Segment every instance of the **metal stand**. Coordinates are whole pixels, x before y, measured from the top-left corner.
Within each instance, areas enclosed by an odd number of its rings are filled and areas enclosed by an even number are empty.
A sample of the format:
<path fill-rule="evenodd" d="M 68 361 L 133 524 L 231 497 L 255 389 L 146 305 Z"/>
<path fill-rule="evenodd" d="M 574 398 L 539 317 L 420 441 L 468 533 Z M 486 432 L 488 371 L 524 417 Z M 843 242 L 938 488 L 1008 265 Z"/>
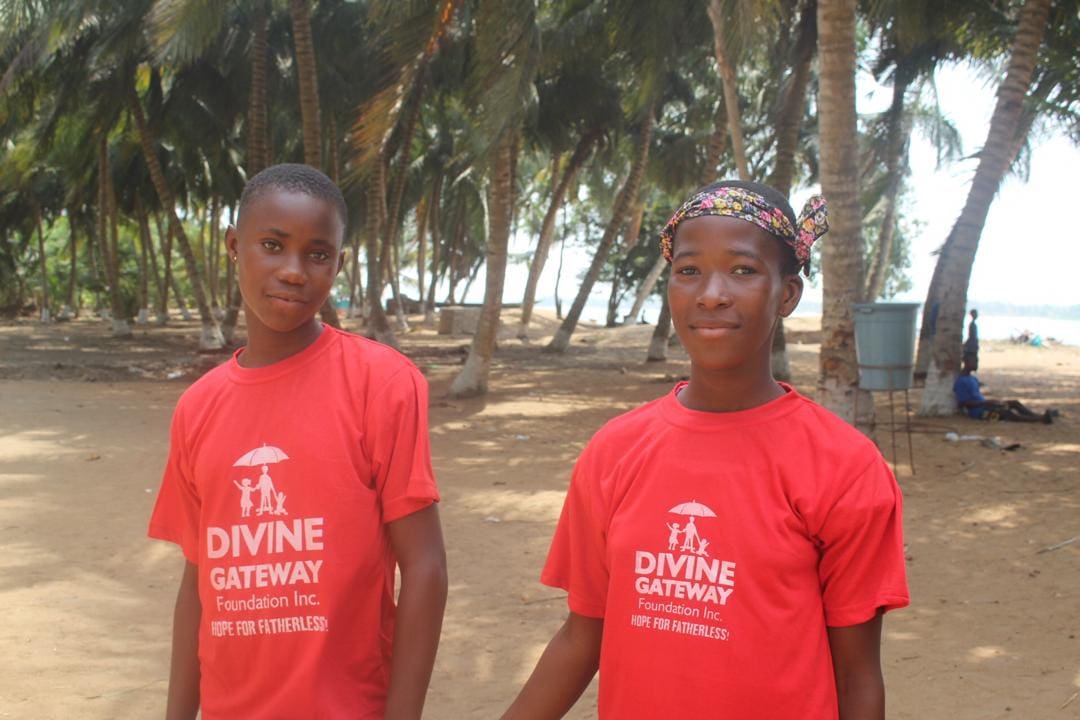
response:
<path fill-rule="evenodd" d="M 906 387 L 903 391 L 905 413 L 903 427 L 906 434 L 909 453 L 909 465 L 913 476 L 917 474 L 914 464 L 911 422 L 911 409 L 909 395 L 909 391 Z M 894 402 L 894 391 L 890 389 L 888 393 L 890 416 L 889 426 L 890 428 L 892 455 L 892 463 L 894 474 L 896 473 L 897 463 L 896 424 Z M 859 391 L 856 390 L 854 415 L 857 423 L 859 416 Z M 874 413 L 874 419 L 870 428 L 872 434 L 877 427 L 876 413 Z M 874 390 L 865 390 L 873 397 Z"/>

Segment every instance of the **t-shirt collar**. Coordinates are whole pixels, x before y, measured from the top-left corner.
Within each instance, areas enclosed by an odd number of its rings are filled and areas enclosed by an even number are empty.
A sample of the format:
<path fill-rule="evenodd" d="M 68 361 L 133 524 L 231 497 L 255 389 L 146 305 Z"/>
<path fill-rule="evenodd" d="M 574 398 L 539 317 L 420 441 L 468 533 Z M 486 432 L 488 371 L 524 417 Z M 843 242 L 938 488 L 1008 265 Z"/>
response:
<path fill-rule="evenodd" d="M 688 409 L 678 399 L 679 392 L 689 384 L 685 381 L 680 381 L 660 402 L 661 412 L 664 419 L 676 426 L 692 430 L 705 431 L 724 430 L 767 422 L 784 416 L 792 412 L 802 404 L 803 397 L 789 385 L 782 382 L 778 383 L 784 391 L 784 395 L 759 406 L 744 410 L 728 412 L 713 412 Z"/>
<path fill-rule="evenodd" d="M 239 365 L 238 358 L 245 348 L 241 347 L 234 352 L 227 365 L 227 376 L 234 382 L 241 384 L 252 384 L 270 381 L 288 374 L 314 360 L 339 339 L 341 332 L 328 325 L 323 325 L 323 330 L 313 343 L 293 355 L 272 364 L 257 368 L 246 368 Z"/>

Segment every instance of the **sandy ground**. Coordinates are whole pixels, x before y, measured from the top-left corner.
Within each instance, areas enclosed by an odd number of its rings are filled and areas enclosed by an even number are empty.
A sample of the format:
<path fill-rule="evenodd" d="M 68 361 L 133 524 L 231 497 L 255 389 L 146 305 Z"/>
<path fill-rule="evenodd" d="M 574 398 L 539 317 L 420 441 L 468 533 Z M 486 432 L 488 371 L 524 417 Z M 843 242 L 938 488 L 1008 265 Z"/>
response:
<path fill-rule="evenodd" d="M 182 559 L 174 547 L 145 539 L 145 528 L 166 452 L 168 420 L 175 400 L 200 369 L 221 359 L 192 355 L 198 330 L 189 324 L 138 331 L 135 340 L 111 341 L 101 323 L 80 321 L 45 328 L 27 323 L 0 325 L 0 652 L 0 718 L 98 719 L 161 717 L 166 686 L 171 610 Z M 1062 409 L 1061 420 L 1050 427 L 982 423 L 958 418 L 914 422 L 914 476 L 901 433 L 898 471 L 906 498 L 906 530 L 913 606 L 887 616 L 883 651 L 891 719 L 1080 718 L 1080 542 L 1041 552 L 1080 533 L 1080 348 L 1029 348 L 987 342 L 980 374 L 993 395 Z M 432 389 L 431 428 L 435 466 L 445 497 L 442 510 L 451 574 L 450 599 L 426 716 L 438 719 L 495 718 L 509 702 L 565 613 L 564 597 L 537 582 L 574 458 L 586 440 L 606 419 L 665 392 L 688 368 L 678 348 L 667 363 L 643 363 L 650 328 L 581 329 L 565 357 L 537 352 L 554 323 L 543 317 L 532 345 L 503 339 L 486 399 L 447 401 L 444 393 L 462 360 L 467 338 L 441 338 L 428 329 L 406 335 L 405 348 L 428 376 Z M 796 387 L 811 393 L 818 349 L 812 320 L 798 319 L 793 326 L 791 351 Z M 947 432 L 992 434 L 1023 445 L 1012 453 L 943 439 Z M 570 717 L 595 718 L 595 686 Z M 890 433 L 882 427 L 879 440 L 891 459 Z M 878 417 L 888 417 L 881 397 Z"/>

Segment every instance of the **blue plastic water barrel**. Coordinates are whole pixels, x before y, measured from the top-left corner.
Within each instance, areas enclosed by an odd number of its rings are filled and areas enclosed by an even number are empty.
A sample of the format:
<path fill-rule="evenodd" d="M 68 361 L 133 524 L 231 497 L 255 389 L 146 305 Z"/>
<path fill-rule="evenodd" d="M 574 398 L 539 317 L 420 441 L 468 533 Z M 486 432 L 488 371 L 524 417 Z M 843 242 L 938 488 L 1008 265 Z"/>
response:
<path fill-rule="evenodd" d="M 853 306 L 857 357 L 860 388 L 867 390 L 902 390 L 911 388 L 916 342 L 915 333 L 919 303 L 858 303 Z"/>

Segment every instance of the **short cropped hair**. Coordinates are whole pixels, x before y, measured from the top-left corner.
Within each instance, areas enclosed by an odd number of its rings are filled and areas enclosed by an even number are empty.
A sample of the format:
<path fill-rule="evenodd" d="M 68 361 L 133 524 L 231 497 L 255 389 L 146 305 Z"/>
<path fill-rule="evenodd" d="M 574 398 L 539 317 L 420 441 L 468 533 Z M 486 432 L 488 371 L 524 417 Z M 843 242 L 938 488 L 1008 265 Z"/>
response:
<path fill-rule="evenodd" d="M 242 192 L 238 209 L 238 219 L 250 203 L 272 190 L 279 190 L 303 194 L 315 199 L 325 201 L 336 209 L 341 219 L 343 230 L 348 224 L 348 211 L 342 192 L 327 175 L 309 165 L 287 163 L 270 166 L 248 180 Z"/>

